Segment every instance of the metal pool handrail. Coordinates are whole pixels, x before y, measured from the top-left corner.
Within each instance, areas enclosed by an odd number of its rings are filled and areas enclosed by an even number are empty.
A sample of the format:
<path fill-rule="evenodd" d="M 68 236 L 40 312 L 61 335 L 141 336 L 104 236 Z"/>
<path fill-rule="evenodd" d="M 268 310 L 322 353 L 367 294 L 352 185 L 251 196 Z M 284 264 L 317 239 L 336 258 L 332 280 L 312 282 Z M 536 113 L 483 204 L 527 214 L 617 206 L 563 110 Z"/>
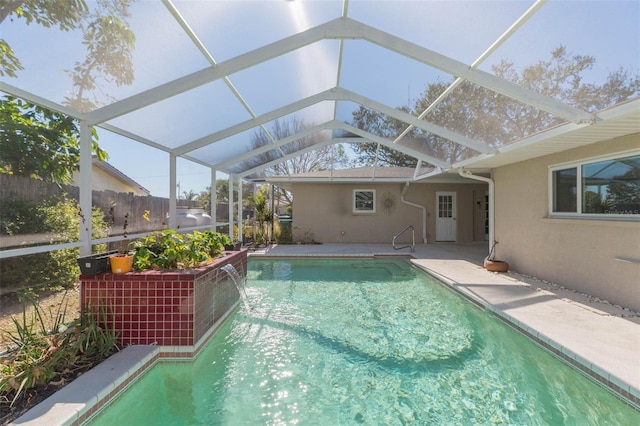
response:
<path fill-rule="evenodd" d="M 394 250 L 398 250 L 406 248 L 410 248 L 410 252 L 413 253 L 415 252 L 415 230 L 413 226 L 409 225 L 406 227 L 401 231 L 393 237 L 392 244 Z M 396 247 L 395 243 L 397 238 L 399 237 L 404 233 L 409 230 L 410 228 L 412 232 L 412 243 L 411 245 L 407 245 L 400 247 Z"/>

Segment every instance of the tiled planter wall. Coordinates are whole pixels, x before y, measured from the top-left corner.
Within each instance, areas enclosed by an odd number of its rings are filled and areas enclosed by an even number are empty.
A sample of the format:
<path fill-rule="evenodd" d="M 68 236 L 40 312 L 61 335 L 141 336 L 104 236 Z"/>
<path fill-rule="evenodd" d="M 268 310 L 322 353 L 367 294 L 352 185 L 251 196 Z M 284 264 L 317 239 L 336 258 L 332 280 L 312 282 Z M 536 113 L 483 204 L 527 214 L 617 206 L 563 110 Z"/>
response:
<path fill-rule="evenodd" d="M 119 274 L 106 273 L 90 276 L 81 275 L 81 305 L 83 309 L 95 312 L 106 311 L 109 322 L 119 333 L 119 344 L 123 346 L 154 344 L 161 346 L 194 346 L 209 330 L 239 299 L 238 291 L 226 272 L 219 270 L 223 266 L 230 263 L 244 278 L 247 268 L 247 250 L 226 252 L 224 257 L 219 258 L 209 266 L 185 271 L 148 271 Z"/>

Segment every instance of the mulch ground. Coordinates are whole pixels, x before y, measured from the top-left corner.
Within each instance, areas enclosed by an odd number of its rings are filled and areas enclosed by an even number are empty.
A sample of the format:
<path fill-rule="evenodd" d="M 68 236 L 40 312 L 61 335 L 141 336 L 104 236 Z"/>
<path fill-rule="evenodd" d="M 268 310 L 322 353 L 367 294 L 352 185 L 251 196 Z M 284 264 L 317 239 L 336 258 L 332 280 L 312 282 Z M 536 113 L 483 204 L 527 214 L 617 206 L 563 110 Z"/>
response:
<path fill-rule="evenodd" d="M 10 400 L 0 398 L 0 425 L 5 425 L 11 422 L 42 401 L 96 365 L 97 361 L 88 359 L 79 366 L 71 371 L 60 372 L 46 384 L 30 389 L 12 405 Z M 16 295 L 4 295 L 0 301 L 0 354 L 12 346 L 9 333 L 15 334 L 15 326 L 13 318 L 22 323 L 23 310 L 26 315 L 27 323 L 31 323 L 35 310 L 31 302 L 23 303 Z M 79 316 L 79 288 L 42 295 L 37 300 L 40 312 L 45 323 L 50 326 L 53 322 L 59 309 L 66 309 L 66 323 L 71 321 Z M 0 361 L 6 359 L 7 355 L 0 355 Z"/>

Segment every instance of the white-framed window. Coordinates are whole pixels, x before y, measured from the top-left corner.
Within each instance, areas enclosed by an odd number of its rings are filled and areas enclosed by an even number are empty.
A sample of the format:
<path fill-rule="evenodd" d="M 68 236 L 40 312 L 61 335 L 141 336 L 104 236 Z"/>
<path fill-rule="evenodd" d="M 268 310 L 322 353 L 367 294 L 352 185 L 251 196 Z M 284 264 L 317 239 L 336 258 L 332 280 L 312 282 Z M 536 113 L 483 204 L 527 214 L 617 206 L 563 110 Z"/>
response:
<path fill-rule="evenodd" d="M 376 213 L 376 190 L 372 189 L 354 189 L 353 192 L 353 213 Z"/>
<path fill-rule="evenodd" d="M 550 201 L 550 217 L 574 216 L 596 218 L 640 218 L 640 152 L 628 154 L 621 154 L 554 166 L 550 167 Z"/>

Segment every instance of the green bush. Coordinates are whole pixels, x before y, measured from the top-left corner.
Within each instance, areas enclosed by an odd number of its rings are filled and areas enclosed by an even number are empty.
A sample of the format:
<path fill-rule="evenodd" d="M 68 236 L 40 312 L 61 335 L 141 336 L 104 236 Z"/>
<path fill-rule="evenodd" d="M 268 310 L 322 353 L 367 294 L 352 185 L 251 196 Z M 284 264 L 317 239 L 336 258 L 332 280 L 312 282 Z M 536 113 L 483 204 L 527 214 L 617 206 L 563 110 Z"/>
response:
<path fill-rule="evenodd" d="M 4 292 L 13 292 L 32 293 L 38 290 L 54 290 L 73 287 L 79 277 L 79 269 L 76 260 L 80 251 L 75 248 L 8 258 L 0 260 L 0 275 Z M 4 233 L 10 235 L 33 234 L 48 235 L 49 243 L 61 243 L 79 240 L 79 206 L 75 200 L 64 197 L 58 200 L 47 200 L 37 204 L 16 200 L 3 207 L 0 212 L 0 224 Z M 109 228 L 100 209 L 93 207 L 92 214 L 93 238 L 100 238 L 108 236 Z M 104 251 L 107 245 L 101 244 L 94 247 L 94 251 Z"/>

